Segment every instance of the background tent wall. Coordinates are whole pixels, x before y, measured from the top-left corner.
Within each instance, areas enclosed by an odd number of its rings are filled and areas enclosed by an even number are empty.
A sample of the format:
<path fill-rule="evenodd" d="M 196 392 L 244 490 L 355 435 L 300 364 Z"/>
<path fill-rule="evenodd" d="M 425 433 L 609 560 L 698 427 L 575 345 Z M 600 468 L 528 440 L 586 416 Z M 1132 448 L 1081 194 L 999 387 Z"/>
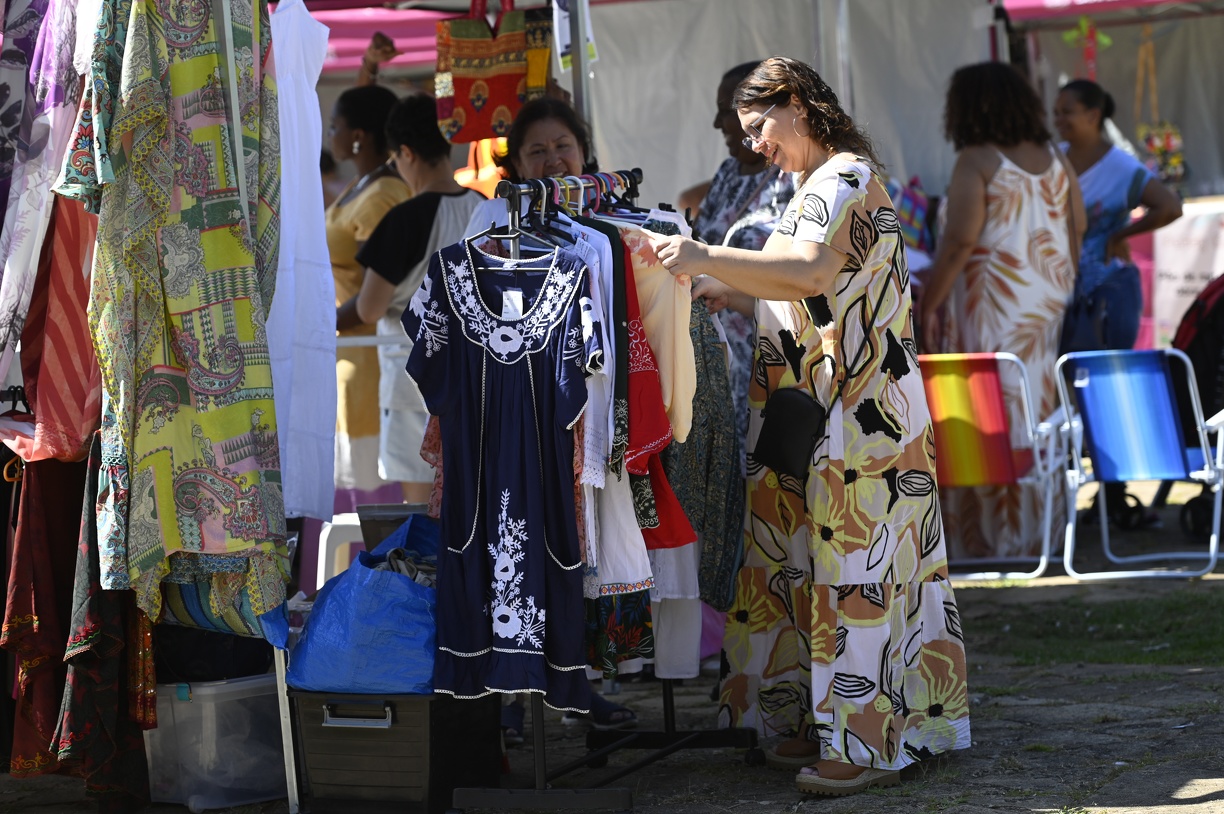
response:
<path fill-rule="evenodd" d="M 814 63 L 837 91 L 850 85 L 855 117 L 869 129 L 891 174 L 903 180 L 918 173 L 928 191 L 943 193 L 955 157 L 942 136 L 941 114 L 947 79 L 956 66 L 989 58 L 988 0 L 874 0 L 868 3 L 833 0 L 651 0 L 647 2 L 598 2 L 591 6 L 591 21 L 599 52 L 591 83 L 596 152 L 602 166 L 640 166 L 644 169 L 643 201 L 673 201 L 680 190 L 709 178 L 727 154 L 722 139 L 712 126 L 716 86 L 724 70 L 746 60 L 782 54 Z M 432 77 L 432 64 L 386 70 L 381 81 L 402 95 L 411 79 L 422 85 Z M 352 73 L 326 73 L 318 89 L 326 123 L 336 96 L 352 84 Z M 843 20 L 849 47 L 838 52 L 838 27 Z M 558 77 L 569 88 L 570 76 Z"/>
<path fill-rule="evenodd" d="M 1159 115 L 1180 127 L 1185 147 L 1184 155 L 1190 173 L 1180 188 L 1186 197 L 1224 194 L 1224 156 L 1219 149 L 1224 140 L 1224 73 L 1221 69 L 1220 45 L 1224 40 L 1224 15 L 1216 14 L 1162 21 L 1158 17 L 1152 21 L 1158 81 Z M 1097 54 L 1097 79 L 1114 97 L 1117 104 L 1115 123 L 1127 138 L 1136 142 L 1134 106 L 1138 48 L 1143 34 L 1139 22 L 1102 28 L 1113 39 L 1113 45 Z M 1039 55 L 1032 55 L 1049 110 L 1063 78 L 1074 78 L 1082 73 L 1080 51 L 1063 43 L 1061 31 L 1075 27 L 1075 20 L 1066 20 L 1064 27 L 1035 32 Z M 1142 117 L 1150 117 L 1149 97 L 1143 98 Z"/>

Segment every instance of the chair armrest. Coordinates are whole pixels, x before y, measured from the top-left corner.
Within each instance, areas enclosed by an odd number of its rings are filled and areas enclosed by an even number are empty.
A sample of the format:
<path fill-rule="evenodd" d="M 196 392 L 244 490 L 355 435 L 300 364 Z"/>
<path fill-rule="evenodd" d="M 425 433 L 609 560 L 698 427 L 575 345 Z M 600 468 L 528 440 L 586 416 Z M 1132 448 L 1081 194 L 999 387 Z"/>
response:
<path fill-rule="evenodd" d="M 1037 425 L 1037 431 L 1043 433 L 1058 429 L 1067 424 L 1066 412 L 1063 406 L 1060 405 L 1046 418 Z M 1072 424 L 1078 417 L 1072 416 Z"/>
<path fill-rule="evenodd" d="M 1224 410 L 1221 410 L 1203 423 L 1209 432 L 1215 432 L 1224 428 Z"/>

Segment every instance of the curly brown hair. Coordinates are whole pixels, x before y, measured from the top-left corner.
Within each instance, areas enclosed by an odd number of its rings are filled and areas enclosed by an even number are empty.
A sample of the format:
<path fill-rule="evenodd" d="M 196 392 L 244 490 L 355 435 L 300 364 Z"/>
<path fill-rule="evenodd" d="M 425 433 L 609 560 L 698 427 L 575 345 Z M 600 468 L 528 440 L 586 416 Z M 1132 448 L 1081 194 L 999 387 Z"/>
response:
<path fill-rule="evenodd" d="M 1045 123 L 1043 105 L 1035 90 L 1019 71 L 1007 64 L 996 62 L 985 62 L 959 68 L 952 75 L 946 97 L 944 116 L 944 134 L 958 152 L 966 147 L 987 144 L 1010 147 L 1026 141 L 1044 145 L 1052 137 Z"/>
<path fill-rule="evenodd" d="M 810 127 L 811 137 L 826 149 L 851 152 L 866 158 L 881 171 L 883 166 L 866 131 L 859 127 L 843 109 L 835 93 L 812 67 L 800 61 L 785 57 L 772 57 L 758 64 L 739 85 L 733 94 L 732 106 L 742 111 L 757 103 L 767 105 L 788 105 L 793 94 L 805 110 L 804 118 Z"/>

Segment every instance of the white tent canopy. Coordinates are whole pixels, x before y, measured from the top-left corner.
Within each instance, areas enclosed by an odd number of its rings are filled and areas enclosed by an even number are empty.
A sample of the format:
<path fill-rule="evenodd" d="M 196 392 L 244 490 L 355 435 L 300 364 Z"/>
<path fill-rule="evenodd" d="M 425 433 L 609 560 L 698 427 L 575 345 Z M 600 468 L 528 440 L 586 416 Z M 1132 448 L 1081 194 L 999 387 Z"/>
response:
<path fill-rule="evenodd" d="M 785 55 L 811 62 L 838 91 L 837 27 L 839 8 L 848 9 L 848 60 L 856 120 L 867 128 L 891 174 L 904 181 L 916 173 L 930 192 L 943 193 L 955 156 L 942 136 L 942 107 L 948 79 L 955 67 L 989 58 L 989 41 L 979 9 L 989 12 L 986 0 L 861 0 L 840 4 L 835 0 L 656 0 L 652 2 L 601 3 L 592 7 L 591 20 L 599 51 L 590 85 L 599 164 L 607 169 L 644 168 L 644 201 L 672 201 L 683 188 L 709 178 L 727 154 L 724 143 L 713 127 L 715 90 L 724 70 L 749 59 Z"/>

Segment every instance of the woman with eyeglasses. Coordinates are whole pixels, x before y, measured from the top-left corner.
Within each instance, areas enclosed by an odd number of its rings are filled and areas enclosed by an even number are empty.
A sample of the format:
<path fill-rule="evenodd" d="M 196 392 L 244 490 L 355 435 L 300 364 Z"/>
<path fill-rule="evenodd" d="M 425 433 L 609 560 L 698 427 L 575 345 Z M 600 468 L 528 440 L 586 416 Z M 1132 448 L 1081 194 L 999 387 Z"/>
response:
<path fill-rule="evenodd" d="M 410 190 L 387 161 L 389 154 L 385 131 L 388 116 L 397 99 L 393 92 L 377 85 L 352 88 L 341 94 L 334 107 L 331 125 L 331 151 L 337 162 L 352 161 L 359 175 L 325 211 L 325 225 L 338 307 L 357 296 L 366 272 L 356 255 L 389 210 L 410 197 Z M 372 347 L 341 348 L 337 353 L 337 374 L 339 397 L 335 453 L 335 484 L 338 489 L 373 491 L 385 483 L 378 473 L 380 426 L 379 401 L 379 365 L 377 349 Z M 339 336 L 374 335 L 375 325 L 337 323 Z"/>
<path fill-rule="evenodd" d="M 757 318 L 756 370 L 751 386 L 745 560 L 726 624 L 720 722 L 789 737 L 768 755 L 771 765 L 801 767 L 795 782 L 807 794 L 840 796 L 899 782 L 901 769 L 916 761 L 970 745 L 964 647 L 953 593 L 948 581 L 931 443 L 931 423 L 913 340 L 910 290 L 902 236 L 871 142 L 842 109 L 835 94 L 810 66 L 788 58 L 772 58 L 760 64 L 738 85 L 731 100 L 751 148 L 784 171 L 800 173 L 799 189 L 760 253 L 675 237 L 657 238 L 656 253 L 672 274 L 694 277 L 693 297 L 704 297 L 712 310 L 730 307 Z M 772 435 L 801 450 L 801 472 L 777 462 L 795 451 L 761 444 Z M 813 436 L 812 400 L 828 410 L 824 430 Z M 799 401 L 805 420 L 778 428 Z"/>

